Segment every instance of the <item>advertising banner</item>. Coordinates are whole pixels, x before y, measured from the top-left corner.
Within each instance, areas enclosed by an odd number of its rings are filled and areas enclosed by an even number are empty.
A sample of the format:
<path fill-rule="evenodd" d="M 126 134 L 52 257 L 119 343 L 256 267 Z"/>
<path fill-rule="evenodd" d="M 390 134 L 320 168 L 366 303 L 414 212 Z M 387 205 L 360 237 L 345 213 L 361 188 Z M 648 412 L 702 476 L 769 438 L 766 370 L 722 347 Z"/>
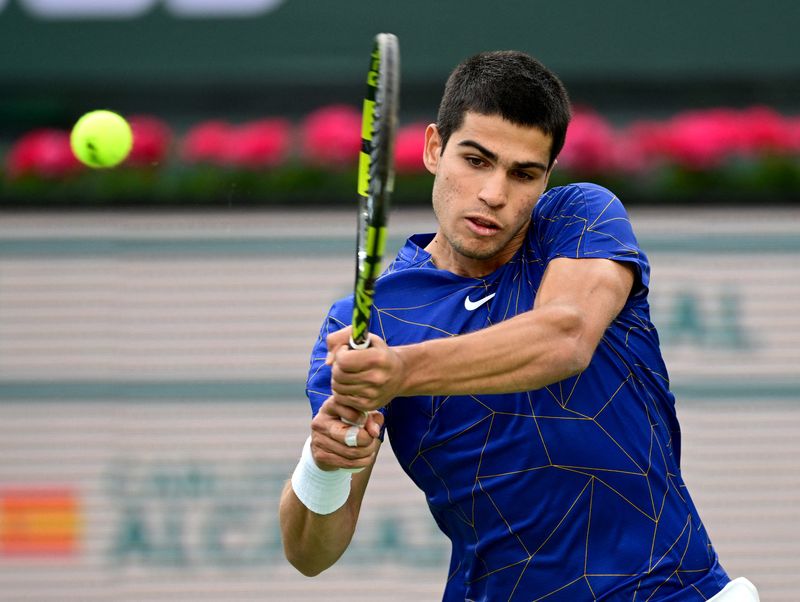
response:
<path fill-rule="evenodd" d="M 325 211 L 245 214 L 22 214 L 5 216 L 0 227 L 0 592 L 8 600 L 316 600 L 437 600 L 447 577 L 449 546 L 430 517 L 423 498 L 398 467 L 386 442 L 370 484 L 353 544 L 336 566 L 312 580 L 301 576 L 284 560 L 276 511 L 280 493 L 298 458 L 311 415 L 303 391 L 308 355 L 328 305 L 352 287 L 353 215 Z M 765 600 L 793 600 L 800 540 L 796 457 L 800 452 L 800 326 L 796 304 L 800 294 L 800 220 L 795 212 L 664 212 L 638 210 L 633 223 L 652 263 L 651 299 L 684 429 L 685 475 L 725 567 L 758 583 Z M 433 228 L 427 212 L 398 212 L 391 226 L 395 249 L 405 234 Z"/>

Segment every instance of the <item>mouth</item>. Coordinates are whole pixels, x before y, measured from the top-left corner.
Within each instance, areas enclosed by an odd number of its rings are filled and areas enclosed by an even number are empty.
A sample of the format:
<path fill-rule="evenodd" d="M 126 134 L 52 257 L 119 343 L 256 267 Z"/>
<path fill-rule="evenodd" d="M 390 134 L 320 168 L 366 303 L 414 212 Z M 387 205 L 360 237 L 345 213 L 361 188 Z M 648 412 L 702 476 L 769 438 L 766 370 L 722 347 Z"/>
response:
<path fill-rule="evenodd" d="M 473 215 L 464 217 L 471 231 L 482 236 L 490 236 L 501 230 L 501 226 L 495 221 L 484 216 Z"/>

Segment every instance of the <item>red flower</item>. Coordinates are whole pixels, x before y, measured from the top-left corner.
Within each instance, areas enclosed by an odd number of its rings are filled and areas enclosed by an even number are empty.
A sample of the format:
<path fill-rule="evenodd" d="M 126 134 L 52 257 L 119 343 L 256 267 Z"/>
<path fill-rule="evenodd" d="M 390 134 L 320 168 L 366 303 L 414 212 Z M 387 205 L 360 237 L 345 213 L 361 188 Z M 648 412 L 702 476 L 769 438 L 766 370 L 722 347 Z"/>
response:
<path fill-rule="evenodd" d="M 361 113 L 350 106 L 334 105 L 319 109 L 311 113 L 305 120 L 302 127 L 302 148 L 304 157 L 313 164 L 324 166 L 337 167 L 349 166 L 355 164 L 361 147 Z"/>
<path fill-rule="evenodd" d="M 10 177 L 15 178 L 25 175 L 35 175 L 50 178 L 57 178 L 68 174 L 78 169 L 80 164 L 73 154 L 70 146 L 69 133 L 64 131 L 51 129 L 41 129 L 28 132 L 13 145 L 7 156 L 7 168 Z"/>
<path fill-rule="evenodd" d="M 395 163 L 397 171 L 401 173 L 417 173 L 426 170 L 423 160 L 423 155 L 425 140 L 425 132 L 427 124 L 419 122 L 407 125 L 403 127 L 398 131 L 395 143 Z"/>
<path fill-rule="evenodd" d="M 757 106 L 741 112 L 740 117 L 742 133 L 740 141 L 740 149 L 745 155 L 766 154 L 782 154 L 793 151 L 794 143 L 789 120 L 785 119 L 775 111 L 767 107 Z"/>
<path fill-rule="evenodd" d="M 788 132 L 788 136 L 791 146 L 791 150 L 796 153 L 800 153 L 800 116 L 787 119 L 786 125 Z"/>
<path fill-rule="evenodd" d="M 183 160 L 191 164 L 199 163 L 222 164 L 225 150 L 233 128 L 226 122 L 214 120 L 201 123 L 190 129 L 184 137 L 181 149 L 181 155 Z"/>
<path fill-rule="evenodd" d="M 575 113 L 569 126 L 564 147 L 559 156 L 559 164 L 567 169 L 586 174 L 595 174 L 607 171 L 613 167 L 615 159 L 615 134 L 610 125 L 598 114 L 583 109 Z"/>
<path fill-rule="evenodd" d="M 287 158 L 291 145 L 292 128 L 289 120 L 276 118 L 257 121 L 242 125 L 229 132 L 227 137 L 223 155 L 224 162 L 233 166 L 254 169 L 279 165 Z"/>
<path fill-rule="evenodd" d="M 172 137 L 171 131 L 166 123 L 152 116 L 143 115 L 131 116 L 129 121 L 133 134 L 133 145 L 126 163 L 131 165 L 152 166 L 162 162 L 165 158 L 168 152 Z"/>
<path fill-rule="evenodd" d="M 630 172 L 637 172 L 647 170 L 666 155 L 668 144 L 668 127 L 659 122 L 641 120 L 632 123 L 620 133 L 615 150 L 616 162 L 621 169 Z"/>
<path fill-rule="evenodd" d="M 738 151 L 742 134 L 740 120 L 734 111 L 726 109 L 713 109 L 704 111 L 689 111 L 678 115 L 670 121 L 666 135 L 664 152 L 667 156 L 686 168 L 698 170 L 711 169 L 718 166 L 729 156 Z"/>
<path fill-rule="evenodd" d="M 291 148 L 292 128 L 288 119 L 262 119 L 236 127 L 221 121 L 211 121 L 205 122 L 191 129 L 184 138 L 181 154 L 184 160 L 190 163 L 206 163 L 214 165 L 255 169 L 278 165 L 286 159 Z"/>

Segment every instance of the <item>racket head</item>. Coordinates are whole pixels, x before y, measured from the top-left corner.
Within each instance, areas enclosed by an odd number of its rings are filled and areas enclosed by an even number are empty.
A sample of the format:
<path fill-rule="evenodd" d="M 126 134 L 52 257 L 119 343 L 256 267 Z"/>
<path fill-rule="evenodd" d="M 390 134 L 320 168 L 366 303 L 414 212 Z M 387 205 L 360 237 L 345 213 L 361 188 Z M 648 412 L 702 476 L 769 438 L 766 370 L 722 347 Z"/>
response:
<path fill-rule="evenodd" d="M 367 87 L 362 110 L 362 147 L 359 157 L 358 180 L 358 225 L 351 348 L 366 348 L 369 344 L 369 323 L 372 310 L 375 282 L 380 274 L 387 235 L 387 226 L 390 198 L 394 185 L 394 145 L 398 121 L 400 59 L 398 39 L 394 34 L 380 33 L 375 37 L 367 79 Z"/>

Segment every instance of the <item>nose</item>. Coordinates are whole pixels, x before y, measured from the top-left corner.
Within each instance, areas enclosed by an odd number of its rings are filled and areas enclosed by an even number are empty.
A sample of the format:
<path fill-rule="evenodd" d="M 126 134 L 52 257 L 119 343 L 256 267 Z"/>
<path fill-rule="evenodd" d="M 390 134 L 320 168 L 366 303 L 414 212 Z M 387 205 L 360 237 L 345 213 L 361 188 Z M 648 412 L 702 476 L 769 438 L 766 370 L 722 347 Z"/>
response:
<path fill-rule="evenodd" d="M 507 186 L 507 180 L 503 171 L 497 168 L 487 175 L 479 193 L 479 199 L 488 206 L 494 208 L 502 207 L 506 204 L 508 195 Z"/>

